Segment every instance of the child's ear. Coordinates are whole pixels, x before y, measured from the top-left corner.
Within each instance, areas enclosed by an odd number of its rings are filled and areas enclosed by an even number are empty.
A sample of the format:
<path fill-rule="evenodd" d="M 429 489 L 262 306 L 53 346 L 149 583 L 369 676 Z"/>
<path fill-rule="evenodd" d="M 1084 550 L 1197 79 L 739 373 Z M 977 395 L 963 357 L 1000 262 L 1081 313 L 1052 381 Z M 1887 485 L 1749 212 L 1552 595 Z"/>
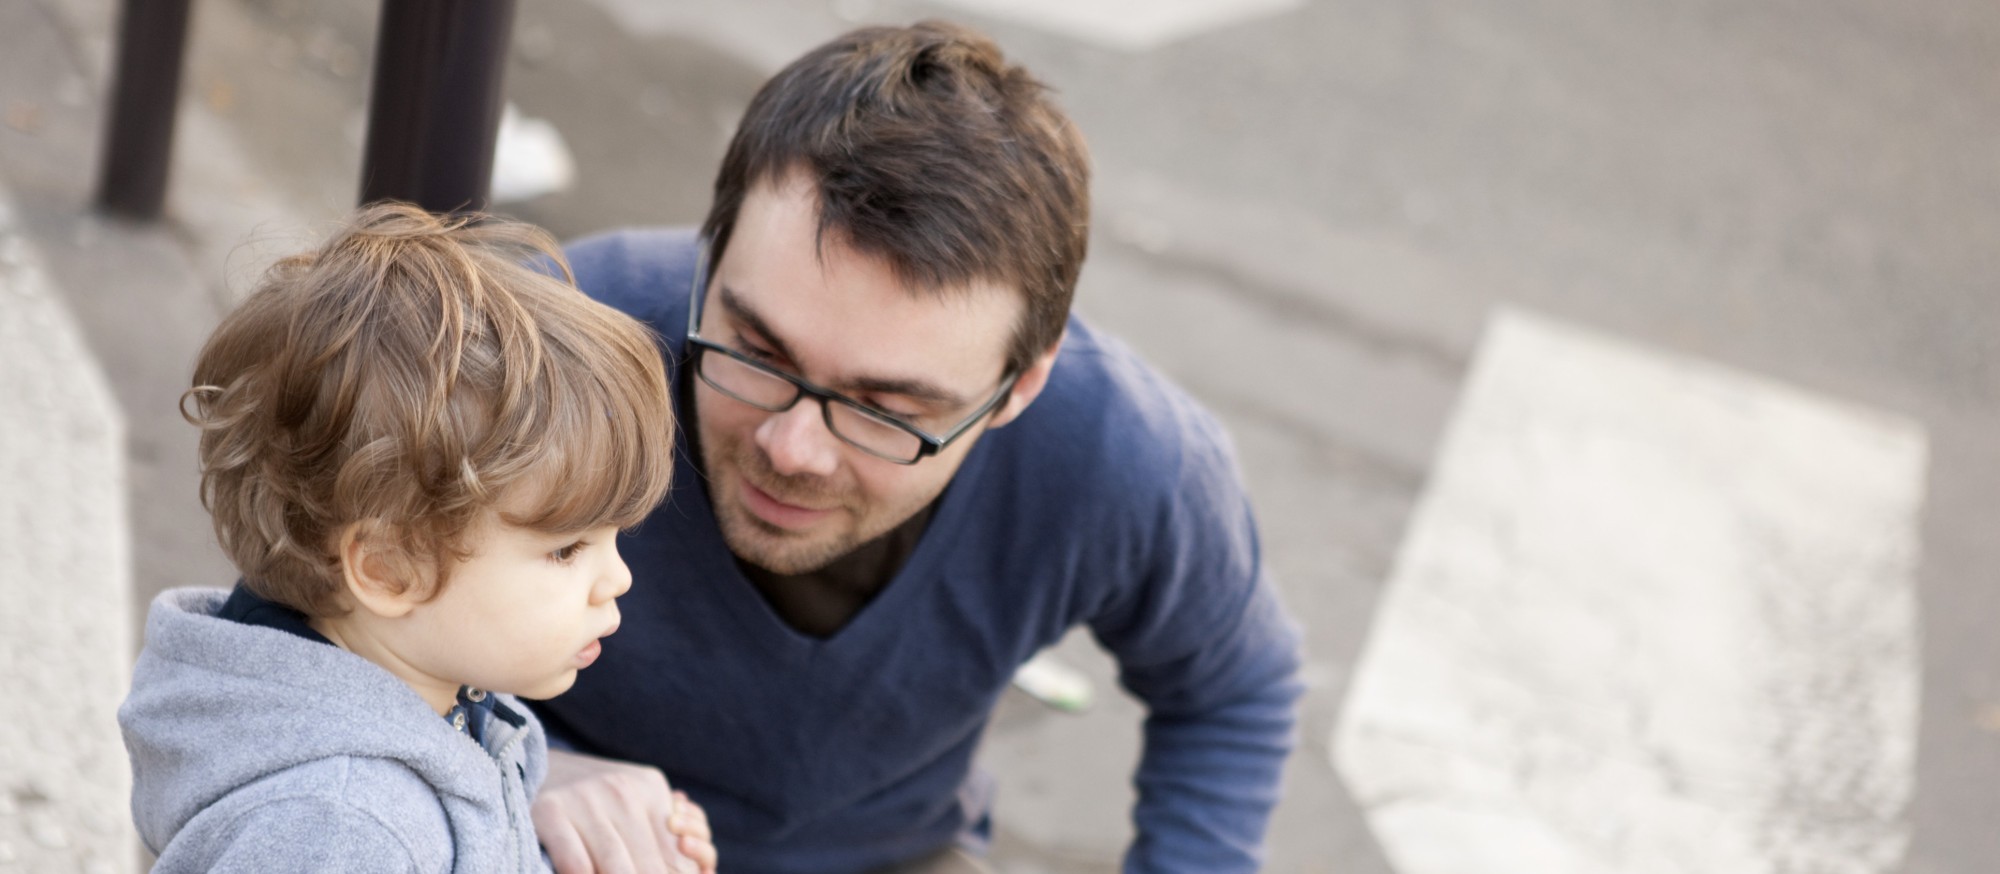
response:
<path fill-rule="evenodd" d="M 405 615 L 419 603 L 425 588 L 416 576 L 421 572 L 389 534 L 387 527 L 376 520 L 361 520 L 348 525 L 338 534 L 337 553 L 345 591 L 350 599 L 361 609 L 383 618 L 398 618 Z"/>

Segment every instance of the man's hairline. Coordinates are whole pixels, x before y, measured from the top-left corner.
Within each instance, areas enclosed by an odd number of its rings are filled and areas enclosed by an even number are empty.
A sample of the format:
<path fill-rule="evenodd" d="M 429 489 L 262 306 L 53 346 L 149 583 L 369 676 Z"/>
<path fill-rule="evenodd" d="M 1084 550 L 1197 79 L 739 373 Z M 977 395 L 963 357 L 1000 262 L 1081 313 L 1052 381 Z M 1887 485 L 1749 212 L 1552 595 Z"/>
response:
<path fill-rule="evenodd" d="M 1046 349 L 1027 350 L 1024 360 L 1015 361 L 1034 314 L 1034 296 L 1028 289 L 1025 278 L 973 273 L 956 282 L 934 286 L 921 283 L 899 268 L 899 254 L 887 247 L 858 244 L 851 226 L 825 218 L 825 198 L 820 175 L 813 170 L 809 156 L 796 156 L 781 162 L 775 162 L 751 174 L 731 212 L 724 236 L 728 242 L 720 249 L 714 248 L 714 241 L 704 238 L 701 242 L 713 271 L 735 239 L 745 204 L 762 189 L 781 196 L 787 184 L 802 185 L 813 198 L 814 258 L 824 268 L 829 245 L 844 247 L 854 254 L 883 263 L 909 296 L 945 300 L 959 293 L 970 297 L 985 288 L 1007 293 L 1018 301 L 1021 308 L 1012 325 L 1002 366 L 1008 371 L 1019 372 L 1032 366 L 1034 357 L 1047 353 Z M 1065 307 L 1065 323 L 1074 307 Z"/>

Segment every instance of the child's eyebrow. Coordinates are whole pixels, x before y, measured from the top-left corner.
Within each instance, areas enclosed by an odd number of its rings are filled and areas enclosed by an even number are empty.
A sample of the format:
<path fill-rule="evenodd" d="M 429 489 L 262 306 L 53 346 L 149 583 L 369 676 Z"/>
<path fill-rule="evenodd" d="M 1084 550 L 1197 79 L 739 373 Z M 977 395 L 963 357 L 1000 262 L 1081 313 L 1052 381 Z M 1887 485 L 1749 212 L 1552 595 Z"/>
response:
<path fill-rule="evenodd" d="M 948 409 L 967 406 L 970 402 L 961 395 L 925 380 L 906 378 L 861 376 L 830 383 L 828 387 L 851 393 L 891 394 L 906 397 L 923 404 Z M 797 360 L 783 339 L 773 331 L 751 304 L 741 298 L 729 285 L 720 285 L 718 298 L 722 307 L 733 321 L 739 322 L 771 346 L 776 353 L 792 362 Z"/>

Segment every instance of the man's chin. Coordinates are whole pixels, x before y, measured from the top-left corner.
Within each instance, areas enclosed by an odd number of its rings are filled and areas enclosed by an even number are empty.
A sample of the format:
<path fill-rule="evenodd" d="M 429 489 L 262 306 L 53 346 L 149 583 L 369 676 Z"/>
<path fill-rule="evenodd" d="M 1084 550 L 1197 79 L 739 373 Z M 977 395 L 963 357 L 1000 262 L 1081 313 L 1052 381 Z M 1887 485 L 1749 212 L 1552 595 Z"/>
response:
<path fill-rule="evenodd" d="M 721 526 L 724 543 L 738 559 L 773 573 L 787 576 L 807 573 L 821 569 L 845 553 L 838 537 L 821 533 L 806 533 L 777 527 L 757 518 L 746 509 L 739 506 L 731 508 L 730 515 L 736 517 Z"/>

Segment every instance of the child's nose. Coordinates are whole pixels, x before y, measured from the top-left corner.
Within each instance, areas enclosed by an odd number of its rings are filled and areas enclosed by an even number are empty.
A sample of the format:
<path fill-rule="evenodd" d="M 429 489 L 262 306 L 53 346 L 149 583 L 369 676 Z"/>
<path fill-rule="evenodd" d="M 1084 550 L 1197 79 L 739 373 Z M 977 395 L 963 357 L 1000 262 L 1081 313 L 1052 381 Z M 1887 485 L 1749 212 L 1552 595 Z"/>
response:
<path fill-rule="evenodd" d="M 609 561 L 593 591 L 595 602 L 610 601 L 626 593 L 632 587 L 633 577 L 629 567 L 617 551 L 615 538 L 613 538 L 610 548 Z"/>

